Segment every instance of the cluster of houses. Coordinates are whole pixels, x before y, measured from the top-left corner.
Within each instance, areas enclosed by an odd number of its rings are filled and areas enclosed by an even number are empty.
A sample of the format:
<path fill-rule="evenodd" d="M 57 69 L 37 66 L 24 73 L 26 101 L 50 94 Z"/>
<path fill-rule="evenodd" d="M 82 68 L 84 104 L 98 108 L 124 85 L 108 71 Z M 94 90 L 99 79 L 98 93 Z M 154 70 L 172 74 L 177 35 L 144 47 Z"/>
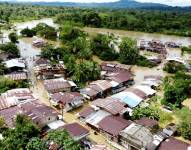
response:
<path fill-rule="evenodd" d="M 155 40 L 149 41 L 141 40 L 140 42 L 140 46 L 138 47 L 142 50 L 145 50 L 158 53 L 164 55 L 168 54 L 167 53 L 167 49 L 166 51 L 165 43 L 164 45 L 161 41 Z"/>
<path fill-rule="evenodd" d="M 20 58 L 15 58 L 13 59 L 3 61 L 4 64 L 7 69 L 6 73 L 7 71 L 7 74 L 3 76 L 6 76 L 4 77 L 11 79 L 15 81 L 20 81 L 27 80 L 28 76 L 27 77 L 26 62 L 24 59 Z"/>
<path fill-rule="evenodd" d="M 101 71 L 102 79 L 95 81 L 89 83 L 86 87 L 82 89 L 78 89 L 74 82 L 67 80 L 63 78 L 56 78 L 44 80 L 44 85 L 49 94 L 51 104 L 65 111 L 69 111 L 82 106 L 85 101 L 92 101 L 90 106 L 85 108 L 80 112 L 77 115 L 80 121 L 90 127 L 95 131 L 105 135 L 109 141 L 117 143 L 125 148 L 129 150 L 133 149 L 142 150 L 142 149 L 149 150 L 165 150 L 166 145 L 169 145 L 175 143 L 182 148 L 182 146 L 186 148 L 179 150 L 187 150 L 189 145 L 174 138 L 167 134 L 170 132 L 174 133 L 172 130 L 168 129 L 162 131 L 158 130 L 159 126 L 157 121 L 147 118 L 142 118 L 139 120 L 134 121 L 128 120 L 128 116 L 131 116 L 134 108 L 141 105 L 142 103 L 146 103 L 149 98 L 155 95 L 157 87 L 161 85 L 162 79 L 160 76 L 145 76 L 143 81 L 138 85 L 134 85 L 133 76 L 130 70 L 130 67 L 116 64 L 103 63 L 101 65 L 102 73 Z M 152 132 L 157 129 L 158 132 Z"/>
<path fill-rule="evenodd" d="M 60 118 L 62 118 L 60 114 L 54 109 L 42 103 L 37 99 L 33 96 L 33 94 L 29 89 L 25 88 L 20 88 L 22 89 L 17 89 L 9 90 L 6 92 L 1 94 L 0 99 L 0 116 L 4 118 L 6 125 L 10 128 L 14 128 L 15 126 L 15 119 L 18 114 L 23 114 L 29 117 L 33 123 L 34 123 L 40 128 L 42 132 L 42 136 L 46 135 L 46 133 L 52 130 L 61 129 L 65 129 L 72 136 L 74 140 L 84 140 L 89 134 L 89 130 L 85 128 L 79 124 L 75 122 L 71 123 L 66 123 Z"/>

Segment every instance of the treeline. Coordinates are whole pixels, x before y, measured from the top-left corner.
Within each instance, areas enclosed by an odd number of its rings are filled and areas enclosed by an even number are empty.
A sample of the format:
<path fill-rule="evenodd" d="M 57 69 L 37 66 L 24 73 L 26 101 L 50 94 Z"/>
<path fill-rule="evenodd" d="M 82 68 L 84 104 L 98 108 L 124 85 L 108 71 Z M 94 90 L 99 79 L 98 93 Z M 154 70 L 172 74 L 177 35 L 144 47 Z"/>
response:
<path fill-rule="evenodd" d="M 56 17 L 56 22 L 61 24 L 66 21 L 78 23 L 85 26 L 110 28 L 113 29 L 119 29 L 137 31 L 149 32 L 153 32 L 177 35 L 184 36 L 191 36 L 191 15 L 190 11 L 179 11 L 173 10 L 175 11 L 156 10 L 134 9 L 103 9 L 99 8 L 95 9 L 85 8 L 56 7 L 44 6 L 36 6 L 29 4 L 16 4 L 0 3 L 0 21 L 10 22 L 19 21 L 23 21 L 42 18 L 45 17 Z"/>
<path fill-rule="evenodd" d="M 177 35 L 184 36 L 191 36 L 191 13 L 182 11 L 183 12 L 169 11 L 147 10 L 123 10 L 125 9 L 117 10 L 97 10 L 91 9 L 93 10 L 81 9 L 75 9 L 67 13 L 59 14 L 56 18 L 56 22 L 62 24 L 62 23 L 67 21 L 72 22 L 77 22 L 85 26 L 95 27 L 102 28 L 121 29 L 125 30 L 140 31 L 153 33 L 154 32 L 160 33 Z"/>
<path fill-rule="evenodd" d="M 36 19 L 39 19 L 45 17 L 52 17 L 56 15 L 57 14 L 65 12 L 67 9 L 66 7 L 66 9 L 62 7 L 56 7 L 38 6 L 34 6 L 30 4 L 14 4 L 4 3 L 0 3 L 0 21 L 3 22 L 11 22 L 20 21 L 18 22 L 24 21 Z"/>

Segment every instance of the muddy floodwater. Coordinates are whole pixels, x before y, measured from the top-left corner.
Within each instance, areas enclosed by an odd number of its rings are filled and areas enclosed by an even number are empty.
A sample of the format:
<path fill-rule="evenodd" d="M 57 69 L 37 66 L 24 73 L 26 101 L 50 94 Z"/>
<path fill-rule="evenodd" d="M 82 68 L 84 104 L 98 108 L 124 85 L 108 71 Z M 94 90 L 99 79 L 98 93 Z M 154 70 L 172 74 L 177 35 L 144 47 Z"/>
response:
<path fill-rule="evenodd" d="M 95 35 L 97 33 L 113 33 L 119 36 L 120 37 L 129 37 L 137 40 L 138 42 L 143 39 L 149 41 L 153 39 L 162 41 L 163 42 L 175 42 L 186 46 L 191 45 L 191 38 L 189 37 L 184 37 L 169 35 L 160 34 L 152 33 L 148 33 L 132 31 L 118 30 L 109 29 L 97 28 L 93 28 L 85 27 L 84 30 L 85 31 L 89 33 L 90 34 Z"/>
<path fill-rule="evenodd" d="M 160 34 L 152 33 L 148 33 L 131 31 L 117 30 L 109 29 L 97 28 L 93 28 L 85 27 L 84 30 L 85 31 L 89 33 L 90 35 L 94 36 L 98 33 L 102 33 L 104 34 L 109 33 L 113 33 L 121 38 L 125 37 L 129 37 L 135 39 L 136 41 L 137 39 L 138 45 L 141 40 L 151 41 L 149 40 L 159 40 L 163 42 L 163 43 L 168 42 L 174 42 L 183 46 L 187 46 L 191 45 L 191 38 L 189 37 L 184 37 L 169 35 Z M 167 75 L 163 70 L 163 68 L 165 61 L 158 66 L 153 68 L 149 68 L 134 66 L 132 67 L 132 71 L 135 76 L 134 79 L 136 84 L 138 84 L 142 81 L 143 81 L 145 75 L 159 75 L 165 77 L 163 76 Z M 186 60 L 191 60 L 191 55 L 187 53 L 186 52 L 183 56 L 180 48 L 167 48 L 167 58 L 170 57 L 181 57 Z"/>
<path fill-rule="evenodd" d="M 191 45 L 191 38 L 189 37 L 183 37 L 167 35 L 162 34 L 148 33 L 139 32 L 131 31 L 117 30 L 98 28 L 90 28 L 87 27 L 82 29 L 90 34 L 90 35 L 94 35 L 98 33 L 113 33 L 118 36 L 122 38 L 123 37 L 129 37 L 137 40 L 138 44 L 140 42 L 139 41 L 143 39 L 148 41 L 151 40 L 159 40 L 163 42 L 173 42 L 183 45 L 181 46 L 186 46 Z M 34 37 L 32 38 L 21 38 L 19 39 L 19 43 L 17 44 L 20 50 L 21 56 L 22 57 L 26 58 L 28 65 L 28 67 L 32 70 L 34 63 L 33 58 L 34 60 L 36 56 L 40 54 L 40 49 L 32 46 L 32 42 L 38 37 Z M 135 81 L 137 84 L 143 80 L 145 74 L 146 75 L 159 75 L 163 76 L 167 75 L 162 70 L 164 63 L 164 61 L 162 64 L 156 67 L 152 68 L 147 68 L 135 66 L 132 67 L 132 70 L 135 75 Z M 49 18 L 44 19 L 29 21 L 21 23 L 16 23 L 15 22 L 14 27 L 18 34 L 20 34 L 20 31 L 26 27 L 31 28 L 35 27 L 38 23 L 45 23 L 53 27 L 58 28 L 58 25 L 53 22 L 53 19 Z M 182 56 L 181 51 L 180 49 L 167 48 L 167 57 L 181 57 L 187 60 L 191 59 L 190 55 L 186 53 Z M 12 31 L 3 31 L 4 35 L 3 41 L 8 43 L 8 34 Z M 59 43 L 55 43 L 53 44 L 57 44 Z"/>

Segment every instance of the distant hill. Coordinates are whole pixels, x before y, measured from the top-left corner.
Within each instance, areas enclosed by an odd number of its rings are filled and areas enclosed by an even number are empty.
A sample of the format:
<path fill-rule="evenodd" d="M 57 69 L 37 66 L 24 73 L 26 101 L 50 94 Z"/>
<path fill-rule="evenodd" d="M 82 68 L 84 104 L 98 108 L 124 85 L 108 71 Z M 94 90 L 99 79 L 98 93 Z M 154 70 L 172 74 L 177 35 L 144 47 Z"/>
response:
<path fill-rule="evenodd" d="M 38 5 L 55 6 L 59 6 L 76 7 L 99 7 L 116 8 L 132 8 L 149 7 L 169 7 L 166 5 L 155 3 L 143 3 L 137 2 L 133 0 L 121 0 L 117 2 L 101 3 L 81 3 L 65 2 L 33 2 L 33 4 Z"/>
<path fill-rule="evenodd" d="M 58 6 L 75 7 L 82 7 L 99 8 L 103 7 L 106 8 L 133 8 L 146 9 L 163 10 L 181 11 L 191 11 L 191 7 L 172 7 L 167 5 L 156 3 L 144 3 L 138 2 L 134 0 L 121 0 L 117 2 L 101 3 L 82 3 L 64 2 L 30 2 L 35 5 L 52 6 Z M 12 3 L 19 2 L 19 0 L 15 1 L 16 0 L 10 0 L 8 1 Z M 29 3 L 28 1 L 27 3 Z"/>

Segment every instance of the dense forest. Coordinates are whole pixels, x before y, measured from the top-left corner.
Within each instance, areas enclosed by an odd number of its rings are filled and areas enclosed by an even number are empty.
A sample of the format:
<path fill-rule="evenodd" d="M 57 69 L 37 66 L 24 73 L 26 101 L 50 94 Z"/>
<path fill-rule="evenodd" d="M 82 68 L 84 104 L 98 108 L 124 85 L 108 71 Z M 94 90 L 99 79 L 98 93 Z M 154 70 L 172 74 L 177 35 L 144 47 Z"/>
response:
<path fill-rule="evenodd" d="M 102 28 L 120 29 L 127 30 L 149 32 L 155 32 L 169 34 L 184 36 L 191 36 L 191 15 L 190 11 L 183 10 L 185 11 L 171 10 L 169 11 L 165 10 L 139 9 L 108 9 L 100 8 L 96 9 L 84 8 L 61 7 L 45 6 L 36 6 L 28 4 L 16 4 L 0 3 L 0 22 L 8 22 L 23 21 L 42 18 L 45 17 L 55 17 L 55 21 L 61 24 L 66 21 L 73 22 L 77 23 L 83 26 L 88 26 Z"/>
<path fill-rule="evenodd" d="M 66 13 L 58 15 L 56 19 L 56 22 L 61 23 L 65 21 L 76 22 L 78 22 L 82 24 L 82 25 L 94 27 L 103 28 L 119 29 L 137 31 L 150 32 L 154 32 L 184 36 L 191 36 L 191 13 L 189 12 L 164 11 L 152 10 L 101 10 L 97 11 L 91 10 L 74 10 L 69 13 Z"/>

